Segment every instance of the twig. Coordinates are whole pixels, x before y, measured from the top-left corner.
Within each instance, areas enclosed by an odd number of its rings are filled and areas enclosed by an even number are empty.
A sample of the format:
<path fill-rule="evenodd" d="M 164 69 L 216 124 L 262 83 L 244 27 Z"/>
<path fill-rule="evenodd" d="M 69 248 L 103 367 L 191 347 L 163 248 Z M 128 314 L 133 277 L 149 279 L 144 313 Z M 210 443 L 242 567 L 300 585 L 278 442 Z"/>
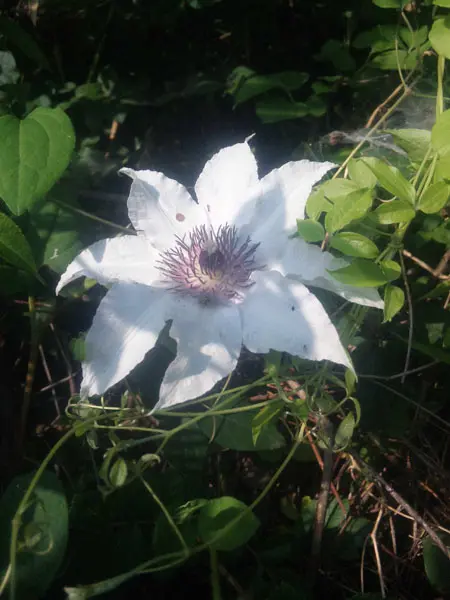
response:
<path fill-rule="evenodd" d="M 41 344 L 39 344 L 39 351 L 43 368 L 50 386 L 55 407 L 56 412 L 58 417 L 61 415 L 57 399 L 56 393 L 54 389 L 53 381 L 51 375 L 45 355 L 43 348 Z"/>
<path fill-rule="evenodd" d="M 73 396 L 76 394 L 76 389 L 75 384 L 73 379 L 74 375 L 71 363 L 67 356 L 65 352 L 62 344 L 57 334 L 52 322 L 49 326 L 55 338 L 55 340 L 66 367 L 68 375 L 67 377 L 54 384 L 54 386 L 58 385 L 63 382 L 68 381 L 69 385 L 70 395 Z M 48 385 L 46 388 L 42 388 L 41 392 L 47 389 L 50 389 Z"/>
<path fill-rule="evenodd" d="M 380 112 L 405 88 L 402 81 L 385 100 L 380 104 L 376 107 L 370 116 L 365 126 L 366 129 L 372 127 L 373 123 Z"/>
<path fill-rule="evenodd" d="M 427 369 L 440 363 L 437 361 L 433 361 L 426 364 L 407 371 L 403 371 L 400 373 L 388 376 L 375 375 L 365 374 L 358 374 L 358 378 L 362 378 L 382 380 L 388 381 L 397 379 L 402 377 L 406 375 L 410 375 Z"/>
<path fill-rule="evenodd" d="M 324 463 L 316 445 L 313 440 L 310 432 L 308 431 L 305 435 L 309 442 L 313 452 L 321 470 L 323 471 L 324 467 Z M 347 516 L 347 511 L 338 492 L 336 487 L 332 481 L 330 485 L 331 490 L 343 514 Z"/>
<path fill-rule="evenodd" d="M 28 301 L 29 307 L 30 329 L 30 351 L 24 390 L 23 402 L 21 412 L 19 436 L 19 448 L 22 448 L 24 442 L 27 423 L 28 414 L 31 401 L 31 396 L 35 375 L 38 352 L 38 338 L 36 318 L 36 311 L 35 300 L 33 296 L 29 296 Z"/>
<path fill-rule="evenodd" d="M 369 476 L 372 479 L 382 487 L 410 516 L 414 520 L 423 528 L 432 540 L 450 561 L 450 551 L 435 532 L 413 507 L 380 475 L 365 462 L 354 452 L 348 452 L 352 457 L 363 473 L 365 471 Z"/>
<path fill-rule="evenodd" d="M 327 417 L 324 416 L 321 418 L 326 445 L 324 450 L 323 469 L 319 495 L 317 501 L 311 552 L 311 557 L 310 566 L 313 579 L 316 575 L 319 567 L 321 549 L 323 533 L 325 522 L 332 472 L 332 451 L 333 426 Z"/>
<path fill-rule="evenodd" d="M 383 514 L 383 509 L 384 508 L 380 507 L 375 524 L 370 534 L 371 541 L 373 546 L 378 575 L 380 583 L 381 593 L 382 598 L 386 598 L 386 587 L 384 581 L 381 561 L 378 547 L 378 543 L 376 538 L 376 534 Z"/>
<path fill-rule="evenodd" d="M 443 281 L 450 280 L 450 276 L 442 274 L 447 264 L 450 259 L 450 250 L 445 253 L 437 267 L 434 269 L 429 265 L 420 259 L 416 257 L 410 252 L 407 250 L 402 250 L 402 255 L 408 258 L 435 277 Z"/>
<path fill-rule="evenodd" d="M 401 378 L 401 382 L 403 385 L 408 371 L 410 360 L 412 345 L 413 331 L 414 325 L 413 306 L 411 294 L 408 281 L 404 261 L 403 256 L 400 252 L 399 256 L 404 283 L 408 306 L 409 320 L 409 326 L 408 343 L 404 369 L 403 374 Z"/>

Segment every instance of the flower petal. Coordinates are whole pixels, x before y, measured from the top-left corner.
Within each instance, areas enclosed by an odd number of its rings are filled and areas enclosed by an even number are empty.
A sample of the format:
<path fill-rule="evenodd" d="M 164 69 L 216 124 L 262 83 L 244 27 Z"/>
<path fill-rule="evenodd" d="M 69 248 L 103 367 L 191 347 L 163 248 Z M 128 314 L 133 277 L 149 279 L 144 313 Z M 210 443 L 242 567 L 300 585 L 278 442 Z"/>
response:
<path fill-rule="evenodd" d="M 335 257 L 328 252 L 322 252 L 319 247 L 308 243 L 299 238 L 286 241 L 284 255 L 267 262 L 268 268 L 276 270 L 288 277 L 300 281 L 306 285 L 318 287 L 331 291 L 351 302 L 366 306 L 382 309 L 384 304 L 377 290 L 372 288 L 357 287 L 340 283 L 329 274 L 326 270 L 332 270 L 348 265 L 347 261 Z"/>
<path fill-rule="evenodd" d="M 195 226 L 201 224 L 205 221 L 205 214 L 194 201 L 189 193 L 183 185 L 159 172 L 147 170 L 134 170 L 127 167 L 119 170 L 133 179 L 128 200 L 128 211 L 130 220 L 137 231 L 142 232 L 151 244 L 159 250 L 164 250 L 171 246 L 175 235 L 182 237 Z"/>
<path fill-rule="evenodd" d="M 228 375 L 235 367 L 241 351 L 242 339 L 241 323 L 239 313 L 235 305 L 213 306 L 202 305 L 195 299 L 183 298 L 184 308 L 180 305 L 174 315 L 170 334 L 177 342 L 177 356 L 169 366 L 160 389 L 160 398 L 154 410 L 166 408 L 197 398 L 209 390 L 219 381 Z"/>
<path fill-rule="evenodd" d="M 99 305 L 91 327 L 86 337 L 85 346 L 86 359 L 83 363 L 83 379 L 81 387 L 81 396 L 88 396 L 103 394 L 106 390 L 126 376 L 138 364 L 142 361 L 145 355 L 154 345 L 167 319 L 168 305 L 171 294 L 162 290 L 134 283 L 117 283 L 107 293 Z"/>
<path fill-rule="evenodd" d="M 157 255 L 152 247 L 142 237 L 129 235 L 120 237 L 104 239 L 94 243 L 79 254 L 69 265 L 61 277 L 56 289 L 57 295 L 63 287 L 78 278 L 84 276 L 94 279 L 103 284 L 118 281 L 135 282 L 150 285 L 161 276 L 154 264 Z"/>
<path fill-rule="evenodd" d="M 243 331 L 243 343 L 253 353 L 267 353 L 271 349 L 288 352 L 293 355 L 312 360 L 328 360 L 351 367 L 351 362 L 340 340 L 337 332 L 321 304 L 311 292 L 300 283 L 288 280 L 278 273 L 266 271 L 254 273 L 255 285 L 250 288 L 244 302 L 240 305 Z"/>
<path fill-rule="evenodd" d="M 207 162 L 195 185 L 195 191 L 199 202 L 208 212 L 211 224 L 216 228 L 227 223 L 233 224 L 237 215 L 253 189 L 258 183 L 258 174 L 256 160 L 248 144 L 244 142 L 222 149 Z"/>
<path fill-rule="evenodd" d="M 260 252 L 264 255 L 264 259 L 278 255 L 282 250 L 286 242 L 286 236 L 296 232 L 296 219 L 304 217 L 306 203 L 314 184 L 320 180 L 335 164 L 328 162 L 313 162 L 306 160 L 288 162 L 279 169 L 275 169 L 260 180 L 253 214 L 250 220 L 245 208 L 237 220 L 239 224 L 246 225 L 253 241 L 262 243 Z M 250 207 L 252 203 L 250 199 L 249 203 Z"/>

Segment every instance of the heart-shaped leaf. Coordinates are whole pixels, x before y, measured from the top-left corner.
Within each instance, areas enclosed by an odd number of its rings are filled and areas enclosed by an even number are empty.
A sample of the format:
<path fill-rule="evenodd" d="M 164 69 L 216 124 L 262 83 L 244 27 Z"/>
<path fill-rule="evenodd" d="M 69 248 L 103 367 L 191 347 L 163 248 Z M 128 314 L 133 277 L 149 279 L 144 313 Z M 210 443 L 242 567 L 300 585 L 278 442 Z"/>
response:
<path fill-rule="evenodd" d="M 69 163 L 74 147 L 75 139 L 74 132 L 70 119 L 61 109 L 39 107 L 22 120 L 10 115 L 0 116 L 0 196 L 8 206 L 12 212 L 18 215 L 28 209 L 40 198 L 44 196 L 61 176 Z"/>

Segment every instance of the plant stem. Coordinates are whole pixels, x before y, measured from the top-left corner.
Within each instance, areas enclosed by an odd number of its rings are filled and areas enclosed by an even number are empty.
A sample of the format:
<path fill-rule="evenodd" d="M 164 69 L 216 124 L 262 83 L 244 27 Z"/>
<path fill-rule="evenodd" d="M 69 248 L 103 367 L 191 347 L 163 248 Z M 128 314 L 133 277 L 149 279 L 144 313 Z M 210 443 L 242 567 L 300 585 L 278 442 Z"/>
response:
<path fill-rule="evenodd" d="M 26 377 L 20 423 L 19 438 L 19 448 L 22 448 L 25 438 L 26 427 L 28 414 L 31 401 L 31 397 L 35 374 L 38 351 L 38 337 L 36 317 L 36 311 L 35 298 L 32 296 L 28 296 L 28 301 L 30 324 L 30 351 Z"/>
<path fill-rule="evenodd" d="M 218 565 L 217 552 L 214 548 L 210 548 L 209 552 L 210 556 L 211 578 L 212 596 L 212 600 L 221 600 L 220 582 Z"/>
<path fill-rule="evenodd" d="M 129 235 L 138 235 L 134 230 L 117 224 L 97 216 L 81 209 L 56 199 L 51 199 L 52 202 L 60 207 L 95 221 L 112 228 L 116 229 Z"/>

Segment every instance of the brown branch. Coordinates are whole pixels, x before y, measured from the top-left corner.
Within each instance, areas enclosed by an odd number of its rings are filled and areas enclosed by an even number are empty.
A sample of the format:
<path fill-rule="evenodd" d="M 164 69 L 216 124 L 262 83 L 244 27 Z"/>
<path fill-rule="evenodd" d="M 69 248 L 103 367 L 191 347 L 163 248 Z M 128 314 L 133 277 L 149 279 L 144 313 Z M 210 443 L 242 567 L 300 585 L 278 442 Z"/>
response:
<path fill-rule="evenodd" d="M 312 576 L 315 577 L 319 567 L 322 541 L 329 495 L 332 474 L 332 470 L 333 460 L 332 462 L 333 427 L 328 418 L 324 416 L 321 419 L 325 436 L 326 446 L 324 450 L 323 467 L 322 478 L 319 495 L 317 501 L 311 552 L 311 558 L 310 565 Z"/>
<path fill-rule="evenodd" d="M 404 508 L 404 509 L 415 522 L 423 528 L 435 544 L 450 561 L 450 551 L 436 533 L 417 511 L 380 475 L 365 462 L 354 452 L 349 452 L 355 462 L 363 473 L 367 473 L 371 479 L 375 481 L 380 486 L 397 502 L 399 506 Z"/>
<path fill-rule="evenodd" d="M 416 257 L 410 252 L 406 249 L 402 250 L 402 255 L 416 263 L 420 267 L 428 272 L 436 278 L 443 281 L 450 280 L 450 276 L 442 274 L 445 269 L 447 264 L 450 259 L 450 250 L 445 253 L 438 265 L 434 270 L 430 265 Z"/>

